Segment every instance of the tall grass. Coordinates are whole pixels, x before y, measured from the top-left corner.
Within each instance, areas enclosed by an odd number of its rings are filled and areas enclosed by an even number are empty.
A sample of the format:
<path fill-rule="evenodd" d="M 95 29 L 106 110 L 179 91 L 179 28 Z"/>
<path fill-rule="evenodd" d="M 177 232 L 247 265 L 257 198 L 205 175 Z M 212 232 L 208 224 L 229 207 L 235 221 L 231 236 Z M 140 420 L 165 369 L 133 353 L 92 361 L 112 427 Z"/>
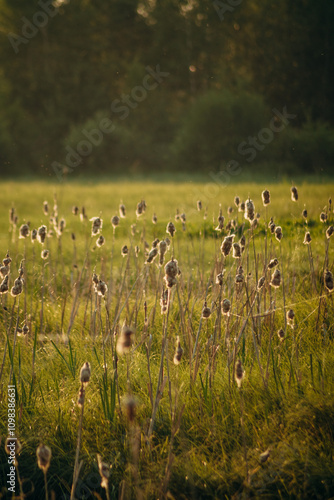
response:
<path fill-rule="evenodd" d="M 7 437 L 6 395 L 10 382 L 16 386 L 16 432 L 22 444 L 19 461 L 22 492 L 30 498 L 196 498 L 330 498 L 334 496 L 333 423 L 334 412 L 333 295 L 324 281 L 324 272 L 333 272 L 333 240 L 325 232 L 333 222 L 332 206 L 328 201 L 334 186 L 300 186 L 298 201 L 291 201 L 289 185 L 270 186 L 271 203 L 263 207 L 261 192 L 268 186 L 236 185 L 201 203 L 207 210 L 197 210 L 193 185 L 130 184 L 58 187 L 56 213 L 43 213 L 43 200 L 54 193 L 37 184 L 33 186 L 35 198 L 27 197 L 27 185 L 16 184 L 17 199 L 3 200 L 5 212 L 13 206 L 18 217 L 16 227 L 2 214 L 0 240 L 4 258 L 8 249 L 11 259 L 8 292 L 1 295 L 1 442 Z M 48 233 L 45 243 L 19 238 L 20 221 L 30 220 L 30 230 L 46 225 Z M 36 449 L 42 442 L 52 450 L 52 460 L 41 476 L 36 459 Z M 254 216 L 245 217 L 233 200 L 237 194 L 243 202 L 251 197 L 255 205 Z M 25 284 L 17 297 L 10 294 L 22 259 Z M 2 446 L 0 475 L 4 499 L 8 464 L 5 451 Z M 117 228 L 111 222 L 121 201 L 126 207 L 126 218 L 120 218 Z M 91 372 L 89 387 L 85 389 L 80 365 L 89 362 Z M 278 239 L 268 226 L 269 219 L 282 228 L 283 238 Z M 103 226 L 92 236 L 93 217 L 103 218 Z M 224 228 L 216 231 L 220 203 L 225 220 Z M 162 258 L 158 241 L 171 239 Z M 312 235 L 312 247 L 303 243 L 306 230 Z M 173 237 L 165 231 L 171 221 L 177 229 Z M 106 241 L 100 248 L 95 242 L 102 233 Z M 166 263 L 176 261 L 175 272 L 165 268 Z M 81 404 L 76 404 L 79 381 L 81 385 Z M 233 246 L 221 244 L 234 234 Z M 319 218 L 322 210 L 328 215 L 324 224 Z M 279 283 L 273 279 L 274 270 L 279 270 Z M 307 224 L 301 212 L 308 207 Z M 83 205 L 88 218 L 79 217 Z M 46 248 L 49 252 L 45 260 L 40 255 Z M 137 205 L 145 197 L 147 208 Z M 175 221 L 176 212 L 187 216 Z"/>

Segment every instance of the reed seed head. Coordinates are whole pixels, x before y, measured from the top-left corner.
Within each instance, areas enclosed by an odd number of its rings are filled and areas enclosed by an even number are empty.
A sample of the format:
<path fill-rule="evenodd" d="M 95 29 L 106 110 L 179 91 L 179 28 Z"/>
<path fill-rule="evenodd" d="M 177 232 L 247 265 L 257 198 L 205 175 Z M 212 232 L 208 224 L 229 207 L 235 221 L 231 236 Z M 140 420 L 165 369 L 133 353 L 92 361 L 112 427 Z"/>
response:
<path fill-rule="evenodd" d="M 272 269 L 278 265 L 279 263 L 278 259 L 276 258 L 272 259 L 271 259 L 268 265 L 268 269 Z"/>
<path fill-rule="evenodd" d="M 102 461 L 101 457 L 98 453 L 97 456 L 99 473 L 101 477 L 101 487 L 107 490 L 109 486 L 108 486 L 110 474 L 110 467 L 107 463 Z"/>
<path fill-rule="evenodd" d="M 262 201 L 264 206 L 266 206 L 270 204 L 270 194 L 269 190 L 264 190 L 262 193 Z"/>
<path fill-rule="evenodd" d="M 291 327 L 293 328 L 294 327 L 295 315 L 294 311 L 291 309 L 289 310 L 288 310 L 286 314 L 287 324 Z"/>
<path fill-rule="evenodd" d="M 277 333 L 278 337 L 281 343 L 283 341 L 285 337 L 285 333 L 283 329 L 282 328 L 278 330 Z"/>
<path fill-rule="evenodd" d="M 152 263 L 154 259 L 155 259 L 158 254 L 158 249 L 155 245 L 150 251 L 148 256 L 146 260 L 146 264 Z"/>
<path fill-rule="evenodd" d="M 99 217 L 94 217 L 89 220 L 92 222 L 91 235 L 94 236 L 98 234 L 102 230 L 103 224 L 103 220 Z"/>
<path fill-rule="evenodd" d="M 216 228 L 214 229 L 217 231 L 222 231 L 222 230 L 224 227 L 224 223 L 225 219 L 223 215 L 219 215 L 217 220 L 218 222 L 218 224 Z"/>
<path fill-rule="evenodd" d="M 0 294 L 3 294 L 8 292 L 9 288 L 9 277 L 10 276 L 6 275 L 0 285 Z"/>
<path fill-rule="evenodd" d="M 167 225 L 166 232 L 172 237 L 173 237 L 176 231 L 175 225 L 170 221 Z"/>
<path fill-rule="evenodd" d="M 117 215 L 114 215 L 111 219 L 111 223 L 114 229 L 119 225 L 120 219 Z"/>
<path fill-rule="evenodd" d="M 327 221 L 327 213 L 325 212 L 321 212 L 320 216 L 320 220 L 323 224 L 324 223 Z"/>
<path fill-rule="evenodd" d="M 158 219 L 157 218 L 156 214 L 154 213 L 152 217 L 152 222 L 153 224 L 157 224 Z"/>
<path fill-rule="evenodd" d="M 233 243 L 233 258 L 240 258 L 241 256 L 241 247 L 239 243 Z"/>
<path fill-rule="evenodd" d="M 327 269 L 324 274 L 324 279 L 325 285 L 328 291 L 331 292 L 333 291 L 334 287 L 333 275 L 332 272 Z"/>
<path fill-rule="evenodd" d="M 202 316 L 204 319 L 208 319 L 211 315 L 211 309 L 208 307 L 206 302 L 205 301 L 204 306 L 202 310 Z"/>
<path fill-rule="evenodd" d="M 281 226 L 276 226 L 274 231 L 275 233 L 275 238 L 280 242 L 283 236 L 282 230 Z"/>
<path fill-rule="evenodd" d="M 234 235 L 226 236 L 224 239 L 221 246 L 221 252 L 225 257 L 228 256 L 231 250 L 233 242 L 235 235 L 233 234 Z"/>
<path fill-rule="evenodd" d="M 145 200 L 141 200 L 137 205 L 136 214 L 137 218 L 141 216 L 141 215 L 145 213 L 147 206 L 146 208 L 146 204 Z"/>
<path fill-rule="evenodd" d="M 126 209 L 125 205 L 121 203 L 119 206 L 119 213 L 121 218 L 125 218 L 126 216 Z"/>
<path fill-rule="evenodd" d="M 127 245 L 124 245 L 121 250 L 121 254 L 124 258 L 127 254 L 128 256 L 129 251 Z"/>
<path fill-rule="evenodd" d="M 234 199 L 234 203 L 237 208 L 238 208 L 240 203 L 240 199 L 239 196 L 235 196 Z"/>
<path fill-rule="evenodd" d="M 81 368 L 80 375 L 80 382 L 85 386 L 87 386 L 90 380 L 91 374 L 91 369 L 90 364 L 89 362 L 85 362 Z"/>
<path fill-rule="evenodd" d="M 306 244 L 310 244 L 312 239 L 310 233 L 311 232 L 306 232 L 304 238 L 303 244 L 308 245 Z"/>
<path fill-rule="evenodd" d="M 29 225 L 28 224 L 24 224 L 20 226 L 19 233 L 20 233 L 19 236 L 20 239 L 24 239 L 28 237 L 30 233 Z"/>
<path fill-rule="evenodd" d="M 291 187 L 291 197 L 292 201 L 297 202 L 298 200 L 298 192 L 296 187 L 294 186 L 295 187 Z"/>
<path fill-rule="evenodd" d="M 102 247 L 105 243 L 105 239 L 103 235 L 100 235 L 96 241 L 97 248 L 98 247 Z"/>
<path fill-rule="evenodd" d="M 326 238 L 329 239 L 332 235 L 334 232 L 334 226 L 329 226 L 326 231 Z"/>
<path fill-rule="evenodd" d="M 45 249 L 43 249 L 41 253 L 41 258 L 45 260 L 49 257 L 49 250 Z"/>
<path fill-rule="evenodd" d="M 108 290 L 108 286 L 107 285 L 104 281 L 100 279 L 97 284 L 95 290 L 98 295 L 104 297 L 106 296 Z"/>
<path fill-rule="evenodd" d="M 179 365 L 180 364 L 183 353 L 184 352 L 182 347 L 178 336 L 177 335 L 176 342 L 176 347 L 174 356 L 173 361 L 175 365 Z"/>
<path fill-rule="evenodd" d="M 36 241 L 37 237 L 37 229 L 32 229 L 31 234 L 31 241 L 34 243 Z"/>
<path fill-rule="evenodd" d="M 198 200 L 197 203 L 197 210 L 200 211 L 202 210 L 202 204 L 201 200 Z"/>
<path fill-rule="evenodd" d="M 130 326 L 123 325 L 121 332 L 117 340 L 116 348 L 117 354 L 122 355 L 129 352 L 132 346 L 134 332 L 133 328 L 129 327 Z"/>
<path fill-rule="evenodd" d="M 72 214 L 76 216 L 79 214 L 79 207 L 75 205 L 75 206 L 72 207 Z"/>
<path fill-rule="evenodd" d="M 246 200 L 245 209 L 244 217 L 251 222 L 252 222 L 255 216 L 255 207 L 253 201 L 250 199 Z"/>
<path fill-rule="evenodd" d="M 15 297 L 21 294 L 23 290 L 23 279 L 19 276 L 15 281 L 13 286 L 11 290 L 11 294 L 14 298 Z"/>
<path fill-rule="evenodd" d="M 265 276 L 263 276 L 258 280 L 257 289 L 259 292 L 263 287 L 265 283 Z"/>
<path fill-rule="evenodd" d="M 51 449 L 47 446 L 43 444 L 40 444 L 37 449 L 36 451 L 38 467 L 39 467 L 45 474 L 50 466 L 51 456 L 52 456 Z"/>
<path fill-rule="evenodd" d="M 225 315 L 230 315 L 231 303 L 229 299 L 225 298 L 222 302 L 222 313 Z"/>
<path fill-rule="evenodd" d="M 43 211 L 45 216 L 47 216 L 49 212 L 49 208 L 48 203 L 47 201 L 44 201 L 43 206 Z"/>
<path fill-rule="evenodd" d="M 242 365 L 240 358 L 236 363 L 235 370 L 235 378 L 238 388 L 240 388 L 245 375 L 245 372 Z"/>
<path fill-rule="evenodd" d="M 275 269 L 271 277 L 270 285 L 275 288 L 278 288 L 281 284 L 281 273 L 279 269 Z"/>
<path fill-rule="evenodd" d="M 224 269 L 221 273 L 217 274 L 216 279 L 216 284 L 220 286 L 220 288 L 223 284 L 223 279 L 225 271 Z"/>
<path fill-rule="evenodd" d="M 302 215 L 305 220 L 307 219 L 308 215 L 307 209 L 305 209 L 302 211 Z"/>

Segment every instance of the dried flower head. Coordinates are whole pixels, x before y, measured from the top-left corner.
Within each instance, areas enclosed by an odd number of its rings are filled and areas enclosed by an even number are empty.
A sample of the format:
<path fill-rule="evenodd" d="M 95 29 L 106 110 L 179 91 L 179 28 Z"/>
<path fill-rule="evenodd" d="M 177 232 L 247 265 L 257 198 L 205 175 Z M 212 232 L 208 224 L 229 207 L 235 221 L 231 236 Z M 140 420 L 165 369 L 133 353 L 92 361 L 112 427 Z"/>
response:
<path fill-rule="evenodd" d="M 158 249 L 157 247 L 153 247 L 150 251 L 148 256 L 145 262 L 146 263 L 148 264 L 153 262 L 153 261 L 156 257 L 158 254 Z"/>
<path fill-rule="evenodd" d="M 270 285 L 275 288 L 278 288 L 281 284 L 281 272 L 278 270 L 280 269 L 275 269 L 271 277 Z"/>
<path fill-rule="evenodd" d="M 10 276 L 6 275 L 0 285 L 0 293 L 3 294 L 8 292 L 9 288 L 9 277 Z"/>
<path fill-rule="evenodd" d="M 230 300 L 226 298 L 222 300 L 222 312 L 224 315 L 228 315 L 230 314 L 231 304 Z"/>
<path fill-rule="evenodd" d="M 72 207 L 72 214 L 76 216 L 79 214 L 79 207 L 75 205 L 75 206 Z"/>
<path fill-rule="evenodd" d="M 119 224 L 120 220 L 120 218 L 116 215 L 114 215 L 111 219 L 111 223 L 113 227 L 114 231 Z"/>
<path fill-rule="evenodd" d="M 241 256 L 241 247 L 239 243 L 233 243 L 233 258 L 240 258 Z"/>
<path fill-rule="evenodd" d="M 240 200 L 239 196 L 235 196 L 234 198 L 234 202 L 237 208 L 238 206 L 239 208 Z"/>
<path fill-rule="evenodd" d="M 43 206 L 43 211 L 45 216 L 47 216 L 49 212 L 49 208 L 48 203 L 47 201 L 44 201 Z"/>
<path fill-rule="evenodd" d="M 44 244 L 46 238 L 47 232 L 47 227 L 44 225 L 43 225 L 39 227 L 37 231 L 37 240 L 42 244 Z"/>
<path fill-rule="evenodd" d="M 262 193 L 262 197 L 263 205 L 266 206 L 270 204 L 270 194 L 269 190 L 264 190 Z"/>
<path fill-rule="evenodd" d="M 45 249 L 43 249 L 41 253 L 41 258 L 45 260 L 48 258 L 49 254 L 49 250 Z"/>
<path fill-rule="evenodd" d="M 216 279 L 216 284 L 220 286 L 224 285 L 223 284 L 223 279 L 225 271 L 224 269 L 221 273 L 217 274 Z"/>
<path fill-rule="evenodd" d="M 153 224 L 157 224 L 157 220 L 158 220 L 156 215 L 157 214 L 153 213 L 152 218 L 152 222 Z"/>
<path fill-rule="evenodd" d="M 91 368 L 89 362 L 85 362 L 81 368 L 80 375 L 80 382 L 85 386 L 88 384 L 91 376 Z"/>
<path fill-rule="evenodd" d="M 125 218 L 126 216 L 126 209 L 125 205 L 121 203 L 119 206 L 119 213 L 121 218 Z"/>
<path fill-rule="evenodd" d="M 321 212 L 320 216 L 320 220 L 323 224 L 324 223 L 327 221 L 327 217 L 328 217 L 326 212 Z"/>
<path fill-rule="evenodd" d="M 9 265 L 5 265 L 0 267 L 0 274 L 2 278 L 4 278 L 9 274 L 10 270 L 10 266 Z"/>
<path fill-rule="evenodd" d="M 305 209 L 302 211 L 302 215 L 305 220 L 307 219 L 308 215 L 307 209 Z"/>
<path fill-rule="evenodd" d="M 258 280 L 257 289 L 259 291 L 263 288 L 265 281 L 265 276 L 263 276 Z"/>
<path fill-rule="evenodd" d="M 167 312 L 168 308 L 168 298 L 169 296 L 168 289 L 163 289 L 162 292 L 160 300 L 161 312 L 161 314 L 165 314 Z"/>
<path fill-rule="evenodd" d="M 324 282 L 326 287 L 329 292 L 332 292 L 334 288 L 334 285 L 333 276 L 332 272 L 327 269 L 324 274 Z"/>
<path fill-rule="evenodd" d="M 224 223 L 225 219 L 223 215 L 220 214 L 218 217 L 217 221 L 218 223 L 217 227 L 214 229 L 217 231 L 222 231 L 222 230 L 224 227 Z"/>
<path fill-rule="evenodd" d="M 283 341 L 285 337 L 285 333 L 283 329 L 282 328 L 278 330 L 277 333 L 278 337 L 281 343 Z"/>
<path fill-rule="evenodd" d="M 137 205 L 136 214 L 137 217 L 140 217 L 144 212 L 145 214 L 146 208 L 146 204 L 145 200 L 141 200 Z"/>
<path fill-rule="evenodd" d="M 279 263 L 278 259 L 276 258 L 272 259 L 271 259 L 268 265 L 268 269 L 272 269 L 278 265 Z"/>
<path fill-rule="evenodd" d="M 283 236 L 282 229 L 280 226 L 276 226 L 275 229 L 275 237 L 278 241 L 282 241 L 281 240 Z"/>
<path fill-rule="evenodd" d="M 291 309 L 289 310 L 288 310 L 286 314 L 287 324 L 291 327 L 293 328 L 294 326 L 295 314 L 293 310 Z"/>
<path fill-rule="evenodd" d="M 245 202 L 240 202 L 239 204 L 238 211 L 240 212 L 244 212 L 245 210 Z"/>
<path fill-rule="evenodd" d="M 96 286 L 95 290 L 98 295 L 104 297 L 106 296 L 108 289 L 108 288 L 107 284 L 102 280 L 100 278 Z"/>
<path fill-rule="evenodd" d="M 255 207 L 253 201 L 250 199 L 246 200 L 245 209 L 244 217 L 251 222 L 252 222 L 255 216 Z"/>
<path fill-rule="evenodd" d="M 233 234 L 234 235 L 226 236 L 224 239 L 221 246 L 221 252 L 225 257 L 228 256 L 232 247 L 234 237 L 236 236 Z"/>
<path fill-rule="evenodd" d="M 183 354 L 183 350 L 178 336 L 177 335 L 176 342 L 176 347 L 174 356 L 173 361 L 175 365 L 179 365 Z"/>
<path fill-rule="evenodd" d="M 127 254 L 128 256 L 129 251 L 127 245 L 124 245 L 121 250 L 121 254 L 124 258 Z"/>
<path fill-rule="evenodd" d="M 207 306 L 207 302 L 205 300 L 204 306 L 202 310 L 202 316 L 204 319 L 208 319 L 211 315 L 211 309 Z"/>
<path fill-rule="evenodd" d="M 20 235 L 19 236 L 20 239 L 24 239 L 28 237 L 30 232 L 28 224 L 22 224 L 19 230 Z"/>
<path fill-rule="evenodd" d="M 311 237 L 310 232 L 306 232 L 304 238 L 303 244 L 310 244 L 311 242 Z"/>
<path fill-rule="evenodd" d="M 137 258 L 140 251 L 140 249 L 138 245 L 136 245 L 134 251 L 135 249 L 135 255 Z"/>
<path fill-rule="evenodd" d="M 23 289 L 23 279 L 19 276 L 15 281 L 13 286 L 11 290 L 11 294 L 14 298 L 15 297 L 21 294 Z"/>
<path fill-rule="evenodd" d="M 34 243 L 36 241 L 37 237 L 37 231 L 36 229 L 32 229 L 31 234 L 31 241 Z"/>
<path fill-rule="evenodd" d="M 45 473 L 46 473 L 50 465 L 51 457 L 52 456 L 51 449 L 47 446 L 41 443 L 38 447 L 36 452 L 37 458 L 38 467 Z"/>
<path fill-rule="evenodd" d="M 170 221 L 167 225 L 166 232 L 172 237 L 173 237 L 176 231 L 175 225 Z"/>
<path fill-rule="evenodd" d="M 292 201 L 296 202 L 297 200 L 298 202 L 298 192 L 296 187 L 294 186 L 292 187 L 291 188 L 291 197 Z"/>
<path fill-rule="evenodd" d="M 87 220 L 86 210 L 85 212 L 85 207 L 83 206 L 81 210 L 80 217 L 81 222 L 83 222 L 86 218 Z"/>
<path fill-rule="evenodd" d="M 326 238 L 329 239 L 332 235 L 334 232 L 334 226 L 329 226 L 326 231 Z"/>
<path fill-rule="evenodd" d="M 96 241 L 97 248 L 98 247 L 102 247 L 105 243 L 105 239 L 103 235 L 100 235 Z"/>
<path fill-rule="evenodd" d="M 92 224 L 91 235 L 94 236 L 98 234 L 102 229 L 103 224 L 103 220 L 99 217 L 94 217 L 89 220 L 93 223 Z"/>
<path fill-rule="evenodd" d="M 240 358 L 236 363 L 235 370 L 235 378 L 238 388 L 240 388 L 245 375 L 245 372 L 242 365 Z"/>
<path fill-rule="evenodd" d="M 165 240 L 161 240 L 163 241 L 160 241 L 158 246 L 159 258 L 159 265 L 162 266 L 164 262 L 164 256 L 167 251 L 168 247 L 167 243 Z"/>
<path fill-rule="evenodd" d="M 117 340 L 116 348 L 117 354 L 122 355 L 129 352 L 131 348 L 133 340 L 134 332 L 133 328 L 129 327 L 130 326 L 123 325 L 121 332 Z"/>
<path fill-rule="evenodd" d="M 107 490 L 108 490 L 108 486 L 110 474 L 110 467 L 107 463 L 102 461 L 101 457 L 98 453 L 97 456 L 99 473 L 101 477 L 101 487 Z"/>
<path fill-rule="evenodd" d="M 177 282 L 176 280 L 176 276 L 180 273 L 177 260 L 173 259 L 172 258 L 165 266 L 165 275 L 164 279 L 166 284 L 168 288 L 172 288 Z"/>

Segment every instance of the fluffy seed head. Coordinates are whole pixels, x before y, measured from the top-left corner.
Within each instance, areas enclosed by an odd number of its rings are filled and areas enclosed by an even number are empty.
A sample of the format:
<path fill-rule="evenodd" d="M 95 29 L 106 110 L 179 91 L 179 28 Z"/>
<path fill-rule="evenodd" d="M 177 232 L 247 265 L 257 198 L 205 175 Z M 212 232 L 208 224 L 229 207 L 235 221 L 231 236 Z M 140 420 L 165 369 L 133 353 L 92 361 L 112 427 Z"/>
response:
<path fill-rule="evenodd" d="M 292 327 L 294 326 L 295 314 L 293 310 L 291 309 L 287 311 L 286 316 L 287 321 L 288 325 Z"/>
<path fill-rule="evenodd" d="M 110 467 L 107 463 L 102 461 L 101 457 L 98 453 L 97 456 L 99 473 L 101 477 L 101 487 L 107 490 L 108 489 L 108 485 L 110 474 Z"/>
<path fill-rule="evenodd" d="M 36 452 L 37 458 L 38 467 L 45 473 L 46 473 L 50 465 L 51 457 L 52 456 L 51 449 L 47 446 L 41 443 L 38 447 Z"/>
<path fill-rule="evenodd" d="M 284 330 L 282 328 L 278 330 L 277 334 L 280 341 L 281 343 L 284 340 L 285 334 Z"/>
<path fill-rule="evenodd" d="M 121 203 L 119 206 L 119 213 L 121 218 L 125 218 L 126 216 L 126 209 L 125 205 Z"/>
<path fill-rule="evenodd" d="M 202 310 L 202 316 L 204 319 L 208 319 L 211 315 L 211 309 L 208 307 L 206 302 L 205 301 L 204 306 Z"/>
<path fill-rule="evenodd" d="M 244 217 L 251 222 L 252 222 L 255 216 L 255 207 L 253 201 L 250 199 L 249 198 L 246 202 L 245 207 L 245 212 Z"/>
<path fill-rule="evenodd" d="M 241 247 L 239 243 L 233 243 L 233 258 L 240 258 L 241 256 Z"/>
<path fill-rule="evenodd" d="M 283 236 L 282 229 L 280 226 L 276 226 L 274 231 L 275 233 L 275 237 L 278 241 L 282 241 L 281 240 Z"/>
<path fill-rule="evenodd" d="M 228 315 L 230 314 L 231 304 L 230 300 L 226 298 L 222 300 L 222 312 L 224 315 Z"/>
<path fill-rule="evenodd" d="M 91 368 L 89 362 L 85 362 L 82 367 L 80 373 L 80 382 L 85 386 L 88 384 L 91 376 Z"/>
<path fill-rule="evenodd" d="M 265 281 L 265 276 L 263 276 L 258 280 L 257 289 L 259 291 L 260 291 L 264 285 Z"/>
<path fill-rule="evenodd" d="M 275 269 L 271 277 L 270 285 L 275 288 L 278 288 L 281 284 L 281 272 L 278 270 L 280 269 Z"/>
<path fill-rule="evenodd" d="M 37 231 L 37 240 L 42 244 L 44 244 L 46 238 L 47 232 L 47 227 L 44 225 L 43 225 L 39 227 Z"/>
<path fill-rule="evenodd" d="M 152 217 L 152 222 L 153 224 L 157 224 L 157 219 L 158 221 L 156 214 L 154 213 Z"/>
<path fill-rule="evenodd" d="M 129 327 L 130 326 L 123 325 L 121 332 L 117 340 L 116 348 L 118 355 L 122 355 L 129 352 L 131 348 L 133 339 L 134 332 L 133 328 Z"/>
<path fill-rule="evenodd" d="M 124 258 L 128 253 L 129 251 L 127 245 L 124 245 L 121 250 L 121 254 Z"/>
<path fill-rule="evenodd" d="M 333 291 L 334 287 L 333 275 L 332 272 L 327 269 L 324 274 L 324 279 L 325 285 L 328 291 L 331 292 Z"/>
<path fill-rule="evenodd" d="M 272 269 L 277 266 L 279 262 L 277 258 L 275 258 L 271 260 L 270 261 L 268 265 L 268 269 Z"/>
<path fill-rule="evenodd" d="M 43 249 L 41 253 L 41 258 L 45 260 L 48 258 L 49 254 L 49 250 L 45 249 Z"/>
<path fill-rule="evenodd" d="M 94 217 L 89 220 L 93 223 L 92 224 L 91 235 L 93 236 L 99 234 L 99 233 L 102 229 L 103 225 L 103 220 L 99 217 Z"/>
<path fill-rule="evenodd" d="M 19 236 L 20 239 L 24 239 L 28 237 L 30 232 L 28 224 L 22 224 L 19 230 L 20 235 Z"/>
<path fill-rule="evenodd" d="M 324 223 L 327 221 L 327 213 L 323 212 L 321 212 L 320 216 L 320 220 L 323 224 Z"/>
<path fill-rule="evenodd" d="M 306 245 L 311 243 L 311 237 L 310 232 L 306 232 L 304 238 L 303 244 L 305 244 Z"/>
<path fill-rule="evenodd" d="M 79 210 L 78 206 L 73 206 L 72 209 L 72 214 L 76 216 L 79 214 Z"/>
<path fill-rule="evenodd" d="M 236 235 L 229 235 L 231 236 L 226 236 L 223 241 L 221 247 L 221 252 L 225 257 L 228 256 L 232 247 L 233 240 L 235 236 Z"/>
<path fill-rule="evenodd" d="M 173 361 L 175 365 L 179 365 L 183 354 L 183 349 L 180 342 L 179 337 L 177 337 L 176 340 L 176 347 L 174 356 Z"/>
<path fill-rule="evenodd" d="M 305 209 L 302 211 L 302 215 L 305 220 L 307 219 L 308 215 L 307 209 Z"/>
<path fill-rule="evenodd" d="M 155 259 L 158 254 L 158 249 L 157 247 L 153 247 L 149 253 L 148 258 L 147 256 L 146 262 L 147 264 L 152 263 L 154 259 Z"/>
<path fill-rule="evenodd" d="M 114 229 L 119 225 L 120 219 L 117 215 L 115 215 L 111 218 L 111 222 Z"/>
<path fill-rule="evenodd" d="M 245 375 L 245 372 L 242 365 L 240 358 L 236 363 L 235 370 L 235 379 L 238 386 L 240 388 Z"/>
<path fill-rule="evenodd" d="M 32 229 L 31 234 L 31 241 L 34 242 L 36 241 L 37 237 L 37 231 L 36 229 Z"/>
<path fill-rule="evenodd" d="M 197 203 L 197 210 L 200 211 L 202 210 L 202 204 L 201 200 L 198 200 Z"/>
<path fill-rule="evenodd" d="M 106 296 L 108 290 L 108 286 L 107 285 L 104 281 L 100 279 L 97 284 L 95 290 L 98 295 L 104 297 Z"/>
<path fill-rule="evenodd" d="M 239 208 L 240 200 L 239 196 L 235 196 L 234 198 L 234 202 L 237 208 L 238 206 Z"/>
<path fill-rule="evenodd" d="M 224 223 L 225 219 L 223 215 L 219 215 L 217 220 L 218 222 L 218 224 L 216 228 L 214 229 L 217 231 L 222 231 L 222 230 L 224 227 Z"/>
<path fill-rule="evenodd" d="M 14 298 L 15 297 L 21 294 L 23 289 L 23 280 L 20 276 L 15 280 L 14 285 L 11 290 L 11 294 Z"/>
<path fill-rule="evenodd" d="M 96 243 L 97 246 L 100 247 L 104 245 L 105 243 L 105 239 L 103 235 L 100 235 L 97 240 Z"/>
<path fill-rule="evenodd" d="M 167 225 L 166 232 L 172 237 L 173 237 L 176 231 L 175 225 L 170 221 Z"/>
<path fill-rule="evenodd" d="M 270 194 L 269 190 L 264 190 L 262 193 L 262 197 L 263 205 L 266 206 L 270 204 Z"/>
<path fill-rule="evenodd" d="M 334 226 L 329 226 L 326 231 L 326 238 L 329 239 L 332 235 L 334 232 Z"/>
<path fill-rule="evenodd" d="M 296 202 L 298 199 L 298 192 L 296 187 L 294 186 L 295 187 L 291 187 L 291 197 L 292 201 Z"/>
<path fill-rule="evenodd" d="M 221 273 L 217 274 L 216 279 L 216 284 L 220 286 L 224 285 L 223 284 L 223 278 L 225 270 L 224 272 L 224 269 Z"/>
<path fill-rule="evenodd" d="M 0 285 L 0 294 L 3 294 L 8 292 L 9 288 L 8 281 L 9 283 L 9 277 L 10 276 L 6 275 Z"/>

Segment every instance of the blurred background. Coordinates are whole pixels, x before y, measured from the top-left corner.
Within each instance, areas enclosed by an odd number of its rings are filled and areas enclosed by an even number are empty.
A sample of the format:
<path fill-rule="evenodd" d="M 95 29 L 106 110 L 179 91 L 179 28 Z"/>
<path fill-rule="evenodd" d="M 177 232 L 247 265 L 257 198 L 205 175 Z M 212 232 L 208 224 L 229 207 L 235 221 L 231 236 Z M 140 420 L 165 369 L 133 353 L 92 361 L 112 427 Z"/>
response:
<path fill-rule="evenodd" d="M 187 1 L 165 0 L 57 0 L 0 0 L 0 171 L 2 176 L 37 175 L 46 179 L 61 173 L 72 177 L 106 175 L 186 172 L 199 174 L 220 170 L 233 159 L 251 173 L 265 173 L 274 169 L 282 174 L 331 174 L 334 156 L 334 2 L 326 0 L 199 0 Z"/>

